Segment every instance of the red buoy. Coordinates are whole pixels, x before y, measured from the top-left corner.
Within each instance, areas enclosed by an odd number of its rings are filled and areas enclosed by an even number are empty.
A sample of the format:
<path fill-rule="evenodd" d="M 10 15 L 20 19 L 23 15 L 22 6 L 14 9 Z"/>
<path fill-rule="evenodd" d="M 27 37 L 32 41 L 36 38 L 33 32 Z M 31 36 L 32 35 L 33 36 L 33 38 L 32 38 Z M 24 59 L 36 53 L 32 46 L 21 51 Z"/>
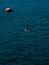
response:
<path fill-rule="evenodd" d="M 12 12 L 12 8 L 6 8 L 5 11 L 8 12 Z"/>

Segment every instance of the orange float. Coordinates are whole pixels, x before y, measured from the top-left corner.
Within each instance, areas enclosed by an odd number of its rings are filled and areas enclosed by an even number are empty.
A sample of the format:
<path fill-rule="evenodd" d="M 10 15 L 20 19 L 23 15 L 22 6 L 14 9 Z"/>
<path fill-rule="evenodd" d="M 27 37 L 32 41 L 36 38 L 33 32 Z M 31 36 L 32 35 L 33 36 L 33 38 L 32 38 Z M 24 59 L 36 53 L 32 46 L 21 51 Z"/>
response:
<path fill-rule="evenodd" d="M 12 12 L 13 11 L 12 8 L 6 8 L 5 11 L 8 12 Z"/>

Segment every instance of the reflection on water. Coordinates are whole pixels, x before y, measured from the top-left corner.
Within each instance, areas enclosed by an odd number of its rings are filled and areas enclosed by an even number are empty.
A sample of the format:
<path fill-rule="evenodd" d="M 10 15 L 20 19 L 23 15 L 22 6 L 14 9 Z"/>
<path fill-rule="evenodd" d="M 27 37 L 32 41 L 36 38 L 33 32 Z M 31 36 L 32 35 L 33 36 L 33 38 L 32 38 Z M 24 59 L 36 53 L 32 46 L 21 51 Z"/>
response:
<path fill-rule="evenodd" d="M 5 1 L 7 0 L 3 1 L 5 2 L 1 1 L 0 12 L 1 12 L 0 15 L 0 65 L 49 65 L 49 3 L 48 3 L 49 1 L 47 0 L 48 1 L 42 0 L 40 1 L 36 0 L 38 1 L 34 0 L 36 1 L 29 0 L 21 1 L 23 0 L 19 1 L 15 1 L 15 3 L 13 0 L 9 1 Z M 14 9 L 13 12 L 9 13 L 5 12 L 4 9 L 5 8 L 7 7 L 12 7 Z M 24 31 L 26 24 L 29 24 L 30 25 L 29 28 L 30 31 L 28 32 L 24 32 Z M 11 4 L 6 4 L 6 3 L 10 3 Z"/>

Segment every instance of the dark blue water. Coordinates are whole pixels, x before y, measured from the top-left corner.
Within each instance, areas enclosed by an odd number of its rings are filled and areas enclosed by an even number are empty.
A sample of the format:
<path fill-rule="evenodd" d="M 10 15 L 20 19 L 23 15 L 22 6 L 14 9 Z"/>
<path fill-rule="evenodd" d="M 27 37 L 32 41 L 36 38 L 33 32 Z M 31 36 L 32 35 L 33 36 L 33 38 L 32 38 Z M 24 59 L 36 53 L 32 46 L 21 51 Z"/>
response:
<path fill-rule="evenodd" d="M 0 65 L 49 65 L 49 0 L 0 0 Z M 9 13 L 5 12 L 5 8 L 8 7 L 9 7 L 13 8 L 13 12 Z M 28 32 L 24 32 L 24 31 L 26 24 L 29 24 L 29 29 L 30 31 Z"/>

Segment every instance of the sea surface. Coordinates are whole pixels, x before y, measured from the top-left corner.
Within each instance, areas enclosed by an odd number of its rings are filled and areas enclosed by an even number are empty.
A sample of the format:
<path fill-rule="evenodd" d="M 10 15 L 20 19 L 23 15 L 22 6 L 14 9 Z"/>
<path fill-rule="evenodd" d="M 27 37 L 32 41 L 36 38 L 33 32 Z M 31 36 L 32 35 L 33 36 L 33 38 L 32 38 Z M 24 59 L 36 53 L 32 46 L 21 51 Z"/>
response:
<path fill-rule="evenodd" d="M 49 0 L 0 0 L 0 65 L 49 65 Z M 6 8 L 9 7 L 13 9 L 13 11 L 11 12 L 5 12 L 5 8 Z M 29 24 L 29 32 L 25 32 L 24 30 L 27 24 Z"/>

